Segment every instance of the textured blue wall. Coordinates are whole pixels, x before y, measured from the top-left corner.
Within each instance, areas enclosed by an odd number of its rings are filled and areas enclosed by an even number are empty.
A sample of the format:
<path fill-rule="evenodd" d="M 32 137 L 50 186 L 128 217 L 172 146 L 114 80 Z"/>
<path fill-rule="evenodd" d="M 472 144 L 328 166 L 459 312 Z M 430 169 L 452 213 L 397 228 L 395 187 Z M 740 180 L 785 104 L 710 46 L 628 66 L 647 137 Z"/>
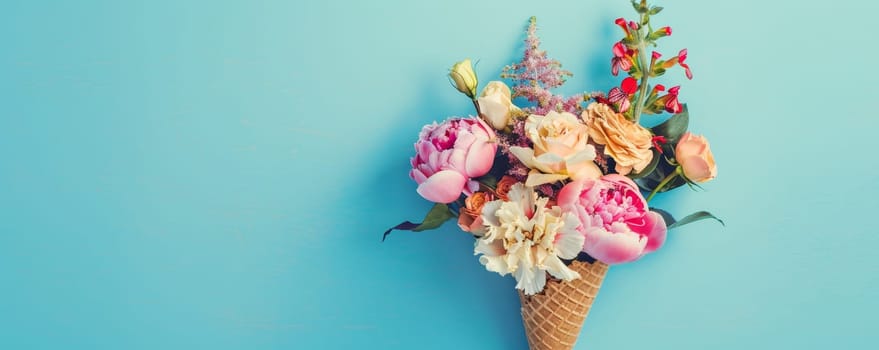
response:
<path fill-rule="evenodd" d="M 472 239 L 451 224 L 438 231 L 394 235 L 380 244 L 381 231 L 399 221 L 419 218 L 431 205 L 417 196 L 407 174 L 413 141 L 424 123 L 470 112 L 469 102 L 449 87 L 444 73 L 453 62 L 471 56 L 485 82 L 521 55 L 524 28 L 530 15 L 538 15 L 545 50 L 576 74 L 564 91 L 607 90 L 619 81 L 609 75 L 610 46 L 619 35 L 613 19 L 634 14 L 626 1 L 559 1 L 551 6 L 531 2 L 450 0 L 431 2 L 220 2 L 14 1 L 4 3 L 0 24 L 0 349 L 413 349 L 526 349 L 513 280 L 485 271 L 472 254 Z M 879 266 L 876 261 L 879 161 L 875 154 L 875 49 L 870 38 L 878 5 L 862 1 L 768 1 L 684 2 L 667 0 L 655 23 L 672 25 L 674 33 L 661 47 L 667 57 L 687 46 L 695 80 L 675 75 L 692 115 L 692 129 L 710 138 L 720 173 L 700 194 L 682 188 L 654 202 L 677 215 L 707 208 L 727 221 L 726 228 L 705 221 L 673 231 L 665 248 L 633 264 L 613 267 L 585 326 L 578 349 L 867 348 L 877 341 Z"/>

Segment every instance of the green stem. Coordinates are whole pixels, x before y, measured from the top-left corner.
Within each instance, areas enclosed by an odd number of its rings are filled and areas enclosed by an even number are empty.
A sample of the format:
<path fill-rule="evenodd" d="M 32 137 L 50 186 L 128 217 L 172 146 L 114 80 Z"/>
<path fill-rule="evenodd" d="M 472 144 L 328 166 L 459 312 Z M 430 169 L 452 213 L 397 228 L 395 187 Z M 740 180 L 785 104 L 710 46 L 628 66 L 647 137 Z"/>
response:
<path fill-rule="evenodd" d="M 663 179 L 654 189 L 647 198 L 646 201 L 649 202 L 656 194 L 660 192 L 662 188 L 663 188 L 674 179 L 681 173 L 681 168 L 679 165 L 675 170 L 675 171 L 670 174 Z"/>
<path fill-rule="evenodd" d="M 472 102 L 476 110 L 477 114 L 477 116 L 481 118 L 482 116 L 481 110 L 478 103 L 478 99 L 476 98 L 472 98 Z"/>
<path fill-rule="evenodd" d="M 638 125 L 640 116 L 643 110 L 643 104 L 647 91 L 647 83 L 649 75 L 652 70 L 652 67 L 648 67 L 648 63 L 646 53 L 647 49 L 646 44 L 646 37 L 640 34 L 643 26 L 637 30 L 638 58 L 641 66 L 642 74 L 638 99 L 634 105 L 633 120 Z M 643 15 L 642 16 L 642 23 L 643 21 Z"/>

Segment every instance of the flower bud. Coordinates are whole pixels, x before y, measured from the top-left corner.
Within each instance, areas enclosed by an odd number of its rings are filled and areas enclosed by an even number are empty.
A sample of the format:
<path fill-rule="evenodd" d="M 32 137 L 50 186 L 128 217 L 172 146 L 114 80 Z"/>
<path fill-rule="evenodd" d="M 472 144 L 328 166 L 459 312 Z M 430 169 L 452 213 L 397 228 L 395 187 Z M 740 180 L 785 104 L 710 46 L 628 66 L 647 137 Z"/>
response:
<path fill-rule="evenodd" d="M 454 83 L 457 90 L 466 95 L 472 99 L 476 96 L 476 91 L 478 83 L 477 77 L 472 67 L 470 59 L 466 59 L 459 62 L 452 66 L 450 70 L 449 76 Z"/>
<path fill-rule="evenodd" d="M 658 29 L 648 35 L 648 40 L 652 41 L 666 36 L 670 36 L 672 33 L 672 31 L 670 27 L 666 26 Z"/>
<path fill-rule="evenodd" d="M 491 81 L 483 90 L 482 94 L 477 100 L 478 105 L 481 113 L 481 117 L 496 130 L 503 130 L 510 122 L 514 111 L 520 110 L 512 103 L 511 96 L 511 90 L 507 85 L 499 81 Z"/>
<path fill-rule="evenodd" d="M 684 174 L 689 180 L 700 183 L 708 181 L 716 177 L 717 173 L 717 167 L 708 142 L 705 137 L 694 135 L 689 132 L 685 132 L 681 137 L 675 149 L 675 157 L 677 161 L 681 166 Z"/>

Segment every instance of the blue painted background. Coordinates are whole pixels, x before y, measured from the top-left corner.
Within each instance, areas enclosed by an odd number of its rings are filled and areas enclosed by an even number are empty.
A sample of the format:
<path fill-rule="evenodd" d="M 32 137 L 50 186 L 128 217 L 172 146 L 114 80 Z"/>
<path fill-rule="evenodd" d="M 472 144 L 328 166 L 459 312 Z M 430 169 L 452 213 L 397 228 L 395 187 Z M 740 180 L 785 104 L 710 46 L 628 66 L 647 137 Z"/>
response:
<path fill-rule="evenodd" d="M 450 224 L 437 231 L 393 235 L 381 245 L 381 231 L 403 220 L 420 218 L 430 205 L 416 194 L 407 174 L 413 143 L 423 123 L 472 112 L 468 101 L 449 86 L 444 73 L 453 62 L 471 56 L 483 81 L 497 77 L 502 66 L 519 59 L 528 16 L 537 15 L 545 49 L 576 74 L 563 91 L 606 90 L 619 82 L 609 74 L 610 46 L 620 35 L 612 20 L 634 14 L 626 1 L 560 1 L 549 7 L 532 1 L 430 1 L 222 2 L 10 1 L 0 15 L 0 349 L 524 349 L 526 345 L 512 280 L 485 271 L 472 254 L 472 239 Z M 679 83 L 692 115 L 692 130 L 708 136 L 719 164 L 719 177 L 698 194 L 682 189 L 658 198 L 654 204 L 679 215 L 707 208 L 727 221 L 726 228 L 706 221 L 673 231 L 665 248 L 633 264 L 613 267 L 585 326 L 578 349 L 867 348 L 879 340 L 879 265 L 876 261 L 879 159 L 876 155 L 876 51 L 870 38 L 878 5 L 863 1 L 763 1 L 687 2 L 667 0 L 655 23 L 671 25 L 675 33 L 659 48 L 668 57 L 687 46 L 696 79 L 686 82 L 679 70 L 664 78 L 667 86 Z"/>

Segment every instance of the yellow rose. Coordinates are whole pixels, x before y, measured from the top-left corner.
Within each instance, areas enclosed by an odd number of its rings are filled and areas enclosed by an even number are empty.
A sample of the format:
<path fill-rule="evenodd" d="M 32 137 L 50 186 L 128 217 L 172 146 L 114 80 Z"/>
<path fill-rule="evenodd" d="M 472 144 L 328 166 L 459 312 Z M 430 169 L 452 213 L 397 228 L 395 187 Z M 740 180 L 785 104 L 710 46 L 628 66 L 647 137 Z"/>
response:
<path fill-rule="evenodd" d="M 653 153 L 651 149 L 653 136 L 650 131 L 629 120 L 623 115 L 614 111 L 607 105 L 599 103 L 591 103 L 583 113 L 582 117 L 588 128 L 589 136 L 598 144 L 605 145 L 604 153 L 613 158 L 616 164 L 615 170 L 622 175 L 628 175 L 631 171 L 640 172 L 652 161 Z"/>
<path fill-rule="evenodd" d="M 483 90 L 481 95 L 477 100 L 480 110 L 482 118 L 495 129 L 502 130 L 509 124 L 513 111 L 520 110 L 512 102 L 510 88 L 502 82 L 498 81 L 491 81 Z"/>
<path fill-rule="evenodd" d="M 525 130 L 527 137 L 533 142 L 533 149 L 515 146 L 510 147 L 510 151 L 524 164 L 532 169 L 526 181 L 526 186 L 535 186 L 570 178 L 574 180 L 587 179 L 596 179 L 602 175 L 601 171 L 594 162 L 596 155 L 594 146 L 588 143 L 588 130 L 573 114 L 566 112 L 559 113 L 552 111 L 545 116 L 535 115 L 530 115 L 525 123 Z"/>
<path fill-rule="evenodd" d="M 475 97 L 478 83 L 477 77 L 472 67 L 470 59 L 466 59 L 453 65 L 450 71 L 449 76 L 454 83 L 457 90 L 471 98 L 471 99 Z"/>
<path fill-rule="evenodd" d="M 676 147 L 675 154 L 675 158 L 682 168 L 685 176 L 690 180 L 696 182 L 706 182 L 716 177 L 717 173 L 717 167 L 707 139 L 703 136 L 699 136 L 686 132 L 681 137 Z"/>

